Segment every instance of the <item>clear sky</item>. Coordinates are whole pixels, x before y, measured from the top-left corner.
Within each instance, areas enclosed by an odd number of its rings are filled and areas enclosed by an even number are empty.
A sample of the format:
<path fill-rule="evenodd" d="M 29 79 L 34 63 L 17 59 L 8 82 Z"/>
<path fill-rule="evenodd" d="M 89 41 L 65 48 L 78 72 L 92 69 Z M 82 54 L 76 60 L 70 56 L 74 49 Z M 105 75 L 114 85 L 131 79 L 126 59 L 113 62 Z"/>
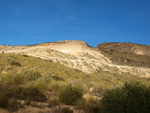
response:
<path fill-rule="evenodd" d="M 150 45 L 150 0 L 0 0 L 0 45 L 17 45 L 36 44 L 46 42 L 50 42 L 66 40 L 81 40 L 86 41 L 90 45 L 95 47 L 99 44 L 105 42 L 130 42 Z"/>

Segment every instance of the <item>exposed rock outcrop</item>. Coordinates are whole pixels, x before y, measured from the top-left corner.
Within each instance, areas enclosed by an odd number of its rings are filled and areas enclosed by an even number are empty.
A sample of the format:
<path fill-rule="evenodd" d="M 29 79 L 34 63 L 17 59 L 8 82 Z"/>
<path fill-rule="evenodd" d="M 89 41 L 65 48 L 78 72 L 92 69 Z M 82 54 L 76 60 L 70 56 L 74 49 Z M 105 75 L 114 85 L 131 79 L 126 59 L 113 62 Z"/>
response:
<path fill-rule="evenodd" d="M 148 68 L 128 66 L 117 65 L 112 63 L 112 62 L 108 57 L 104 56 L 100 50 L 97 49 L 99 48 L 90 47 L 86 42 L 82 41 L 73 41 L 67 40 L 69 41 L 64 41 L 49 43 L 45 43 L 37 45 L 29 46 L 0 46 L 0 53 L 11 53 L 27 55 L 37 57 L 48 60 L 51 60 L 58 63 L 63 64 L 72 68 L 76 69 L 89 73 L 93 73 L 100 70 L 102 71 L 106 71 L 118 73 L 129 73 L 137 75 L 146 77 L 150 77 L 150 69 Z"/>

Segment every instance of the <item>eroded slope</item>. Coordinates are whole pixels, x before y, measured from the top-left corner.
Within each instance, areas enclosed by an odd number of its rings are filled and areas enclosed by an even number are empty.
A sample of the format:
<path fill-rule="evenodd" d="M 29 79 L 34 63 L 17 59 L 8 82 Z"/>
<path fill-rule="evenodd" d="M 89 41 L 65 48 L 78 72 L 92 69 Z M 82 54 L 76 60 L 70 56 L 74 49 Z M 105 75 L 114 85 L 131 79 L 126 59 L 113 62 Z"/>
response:
<path fill-rule="evenodd" d="M 96 48 L 90 47 L 86 42 L 82 41 L 59 41 L 61 42 L 48 43 L 44 43 L 39 45 L 27 46 L 1 46 L 0 48 L 0 52 L 3 53 L 11 53 L 27 55 L 37 57 L 48 60 L 51 60 L 58 63 L 63 64 L 72 68 L 80 70 L 84 72 L 91 73 L 93 73 L 99 71 L 99 70 L 104 71 L 108 71 L 114 73 L 130 73 L 136 75 L 147 77 L 149 77 L 150 75 L 150 70 L 149 68 L 133 66 L 128 66 L 118 65 L 114 64 L 110 58 L 103 55 L 101 51 Z"/>

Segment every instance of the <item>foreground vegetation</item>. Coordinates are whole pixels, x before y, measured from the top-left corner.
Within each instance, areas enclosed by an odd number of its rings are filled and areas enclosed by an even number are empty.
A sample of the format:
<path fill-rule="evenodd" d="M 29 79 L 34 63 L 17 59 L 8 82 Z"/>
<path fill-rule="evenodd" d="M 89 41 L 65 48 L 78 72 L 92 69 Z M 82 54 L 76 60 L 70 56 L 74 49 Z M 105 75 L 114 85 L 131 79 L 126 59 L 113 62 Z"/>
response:
<path fill-rule="evenodd" d="M 148 87 L 139 83 L 132 83 L 128 84 L 126 83 L 122 88 L 118 88 L 111 90 L 107 91 L 102 100 L 101 101 L 100 111 L 104 113 L 149 113 L 150 111 L 150 87 Z"/>
<path fill-rule="evenodd" d="M 122 74 L 99 71 L 98 73 L 93 74 L 89 74 L 76 70 L 70 68 L 66 66 L 55 63 L 51 61 L 48 61 L 37 58 L 31 57 L 25 55 L 7 54 L 0 54 L 0 93 L 2 98 L 0 98 L 0 107 L 11 109 L 12 108 L 17 108 L 12 110 L 17 110 L 18 104 L 16 101 L 8 102 L 8 99 L 21 100 L 26 100 L 28 105 L 30 104 L 30 101 L 35 101 L 49 103 L 48 107 L 52 107 L 58 105 L 67 105 L 76 106 L 75 109 L 81 109 L 88 113 L 96 113 L 102 111 L 107 113 L 107 107 L 109 103 L 106 98 L 116 97 L 116 99 L 123 98 L 121 94 L 128 94 L 127 86 L 131 85 L 124 85 L 124 83 L 137 82 L 141 85 L 132 85 L 134 86 L 131 90 L 135 89 L 138 94 L 140 88 L 145 88 L 145 90 L 142 90 L 144 95 L 149 95 L 143 91 L 148 92 L 147 87 L 149 90 L 149 80 L 136 76 L 123 73 Z M 84 97 L 85 94 L 91 95 L 88 98 Z M 119 97 L 115 96 L 119 90 Z M 110 105 L 109 109 L 112 108 L 112 112 L 114 108 Z M 129 99 L 131 97 L 126 96 L 125 99 Z M 126 104 L 122 104 L 123 106 L 127 106 Z M 110 97 L 109 96 L 114 94 L 114 96 Z M 98 98 L 94 98 L 95 95 Z M 102 98 L 102 101 L 98 100 Z M 14 105 L 16 107 L 10 107 Z M 123 108 L 119 108 L 122 110 Z M 124 113 L 127 111 L 123 111 Z M 116 100 L 111 100 L 114 101 Z"/>
<path fill-rule="evenodd" d="M 83 110 L 87 113 L 149 113 L 150 111 L 150 87 L 143 85 L 137 82 L 135 83 L 124 83 L 126 84 L 122 87 L 116 88 L 111 90 L 107 90 L 104 94 L 102 99 L 98 99 L 90 98 L 86 100 L 86 99 L 81 96 L 83 96 L 83 92 L 79 89 L 70 85 L 70 84 L 62 90 L 59 96 L 59 100 L 51 100 L 49 104 L 49 107 L 57 106 L 62 104 L 73 105 L 76 110 L 79 109 Z M 10 102 L 8 102 L 8 98 L 5 94 L 1 94 L 0 97 L 0 108 L 6 108 L 10 111 L 14 111 L 18 110 L 19 104 L 18 102 L 14 100 Z M 64 108 L 61 110 L 65 113 L 73 113 L 73 111 L 68 107 Z M 27 105 L 29 105 L 30 104 L 28 100 L 26 104 Z"/>

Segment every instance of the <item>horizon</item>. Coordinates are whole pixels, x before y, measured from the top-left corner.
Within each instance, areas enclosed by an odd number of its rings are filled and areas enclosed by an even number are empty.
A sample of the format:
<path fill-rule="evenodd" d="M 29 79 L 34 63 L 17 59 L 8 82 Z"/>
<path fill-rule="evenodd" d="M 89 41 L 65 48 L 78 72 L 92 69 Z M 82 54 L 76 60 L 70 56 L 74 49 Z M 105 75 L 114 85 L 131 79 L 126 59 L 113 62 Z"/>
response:
<path fill-rule="evenodd" d="M 115 1 L 108 0 L 104 1 L 100 0 L 93 1 L 89 0 L 63 0 L 65 1 L 57 0 L 58 1 L 50 0 L 43 0 L 45 1 L 37 0 L 32 0 L 28 1 L 22 0 L 23 1 L 17 0 L 6 0 L 4 1 L 0 1 L 0 16 L 1 14 L 0 23 L 0 45 L 27 45 L 38 44 L 48 42 L 54 42 L 68 40 L 82 40 L 86 42 L 93 47 L 97 47 L 98 44 L 110 42 L 119 42 L 124 43 L 126 42 L 139 44 L 150 45 L 150 9 L 149 4 L 150 6 L 150 1 L 146 0 L 142 1 L 140 0 L 132 1 L 128 0 L 124 1 L 120 1 L 114 0 Z"/>
<path fill-rule="evenodd" d="M 9 45 L 3 44 L 5 45 L 0 45 L 1 46 L 33 46 L 31 45 L 35 46 L 33 45 L 38 45 L 46 43 L 52 43 L 66 41 L 81 41 L 85 42 L 90 46 L 96 48 L 98 48 L 96 47 L 100 44 L 107 43 L 130 43 L 132 42 L 106 42 L 100 43 L 97 45 L 93 46 L 86 42 L 87 41 L 81 40 L 62 40 L 62 41 L 48 42 L 37 43 L 33 44 L 19 45 Z M 138 44 L 140 43 L 131 43 L 133 44 Z M 141 45 L 145 45 L 147 44 L 139 44 Z M 146 46 L 150 46 L 150 45 L 148 45 Z"/>

